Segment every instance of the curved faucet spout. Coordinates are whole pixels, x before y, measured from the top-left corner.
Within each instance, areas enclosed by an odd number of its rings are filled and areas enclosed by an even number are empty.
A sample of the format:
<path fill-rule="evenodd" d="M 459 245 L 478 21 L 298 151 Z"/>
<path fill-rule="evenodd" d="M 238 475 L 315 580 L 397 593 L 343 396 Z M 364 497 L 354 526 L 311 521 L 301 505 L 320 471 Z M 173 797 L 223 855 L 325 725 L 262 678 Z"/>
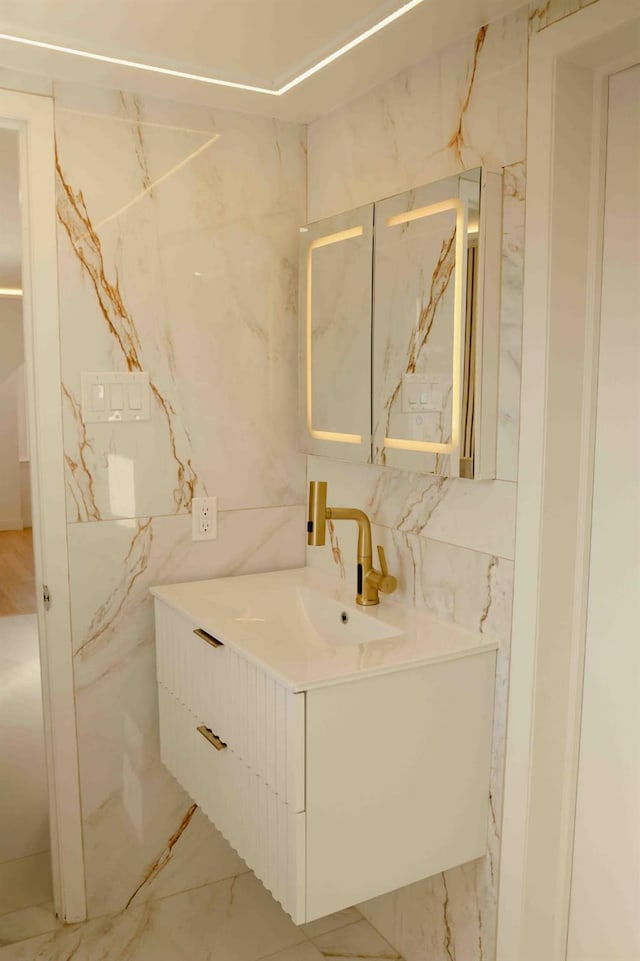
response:
<path fill-rule="evenodd" d="M 327 481 L 310 481 L 310 491 L 307 530 L 309 546 L 323 546 L 326 541 L 326 521 L 330 519 L 335 520 L 354 520 L 358 525 L 357 564 L 357 588 L 356 603 L 365 606 L 379 604 L 379 590 L 390 594 L 398 584 L 395 578 L 387 573 L 383 549 L 379 548 L 381 563 L 381 572 L 377 571 L 373 568 L 372 557 L 372 541 L 370 520 L 365 512 L 357 508 L 326 507 Z"/>

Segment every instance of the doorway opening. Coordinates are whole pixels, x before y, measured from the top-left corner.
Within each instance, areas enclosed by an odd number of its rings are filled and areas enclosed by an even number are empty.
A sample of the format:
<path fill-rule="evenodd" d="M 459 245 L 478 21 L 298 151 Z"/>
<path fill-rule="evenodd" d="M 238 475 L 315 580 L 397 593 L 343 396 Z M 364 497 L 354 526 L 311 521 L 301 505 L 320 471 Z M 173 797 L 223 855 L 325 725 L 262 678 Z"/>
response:
<path fill-rule="evenodd" d="M 37 933 L 56 924 L 53 902 L 48 789 L 45 756 L 45 746 L 29 469 L 30 459 L 25 370 L 25 344 L 22 297 L 22 242 L 20 195 L 19 132 L 0 127 L 0 373 L 0 826 L 0 944 L 12 940 L 19 933 L 31 933 L 29 918 L 38 919 Z"/>
<path fill-rule="evenodd" d="M 49 930 L 58 923 L 85 920 L 86 908 L 72 658 L 61 395 L 55 195 L 55 167 L 53 101 L 49 98 L 0 89 L 0 944 L 21 940 Z"/>

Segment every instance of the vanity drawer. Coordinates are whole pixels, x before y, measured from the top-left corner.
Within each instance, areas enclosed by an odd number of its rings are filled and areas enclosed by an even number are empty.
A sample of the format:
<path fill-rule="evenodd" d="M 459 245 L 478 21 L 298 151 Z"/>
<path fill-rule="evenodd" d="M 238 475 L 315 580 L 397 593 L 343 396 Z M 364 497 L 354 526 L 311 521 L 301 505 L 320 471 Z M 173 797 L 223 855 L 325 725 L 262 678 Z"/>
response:
<path fill-rule="evenodd" d="M 233 650 L 181 614 L 157 599 L 155 605 L 157 668 L 158 681 L 233 748 L 233 752 L 278 795 L 299 811 L 304 810 L 304 694 L 294 694 Z"/>
<path fill-rule="evenodd" d="M 295 812 L 228 747 L 213 744 L 212 732 L 207 732 L 203 723 L 162 684 L 158 685 L 161 753 L 162 761 L 221 833 L 246 861 L 263 883 L 298 923 L 304 922 L 305 832 L 305 812 Z"/>

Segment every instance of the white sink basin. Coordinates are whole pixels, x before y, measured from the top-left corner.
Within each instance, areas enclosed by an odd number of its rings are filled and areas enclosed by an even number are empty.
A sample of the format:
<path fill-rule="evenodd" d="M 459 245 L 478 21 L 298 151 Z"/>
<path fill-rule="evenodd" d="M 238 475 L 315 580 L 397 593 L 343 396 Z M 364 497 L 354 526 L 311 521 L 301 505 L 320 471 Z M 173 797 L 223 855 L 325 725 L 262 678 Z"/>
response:
<path fill-rule="evenodd" d="M 318 641 L 331 645 L 342 644 L 358 644 L 400 636 L 403 631 L 379 618 L 375 618 L 309 587 L 293 585 L 268 591 L 254 591 L 225 597 L 219 601 L 219 606 L 235 623 L 259 627 L 275 636 L 285 631 L 306 638 L 315 646 Z"/>
<path fill-rule="evenodd" d="M 359 608 L 355 603 L 354 586 L 307 567 L 293 570 L 246 575 L 155 587 L 151 589 L 156 598 L 189 618 L 195 628 L 203 629 L 295 691 L 306 690 L 339 680 L 393 671 L 410 664 L 422 664 L 445 660 L 496 648 L 495 640 L 457 625 L 439 621 L 426 611 L 407 606 L 385 597 L 379 605 Z"/>

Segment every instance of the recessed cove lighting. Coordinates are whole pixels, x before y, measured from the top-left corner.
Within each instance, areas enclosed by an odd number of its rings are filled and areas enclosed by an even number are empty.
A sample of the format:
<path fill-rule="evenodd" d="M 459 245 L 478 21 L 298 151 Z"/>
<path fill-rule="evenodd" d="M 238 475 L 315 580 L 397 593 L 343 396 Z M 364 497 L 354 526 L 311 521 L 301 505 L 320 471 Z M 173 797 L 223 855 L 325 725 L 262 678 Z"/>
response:
<path fill-rule="evenodd" d="M 22 297 L 23 293 L 22 288 L 0 288 L 0 297 Z"/>
<path fill-rule="evenodd" d="M 282 95 L 301 83 L 353 49 L 425 1 L 423 0 L 410 0 L 394 12 L 376 23 L 371 27 L 307 70 L 298 75 L 289 82 L 277 90 L 278 95 Z"/>
<path fill-rule="evenodd" d="M 176 70 L 159 66 L 90 52 L 78 49 L 12 35 L 0 33 L 0 39 L 28 46 L 87 59 L 136 69 L 182 79 L 192 80 L 204 83 L 268 94 L 276 95 L 280 92 L 273 89 L 254 86 Z"/>
<path fill-rule="evenodd" d="M 262 87 L 233 81 L 225 80 L 210 76 L 181 71 L 165 67 L 96 53 L 76 48 L 36 40 L 4 33 L 0 33 L 0 40 L 86 59 L 163 75 L 175 78 L 274 96 L 281 96 L 307 79 L 320 71 L 425 1 L 426 0 L 410 0 L 395 11 L 381 20 L 368 29 L 279 88 Z"/>

